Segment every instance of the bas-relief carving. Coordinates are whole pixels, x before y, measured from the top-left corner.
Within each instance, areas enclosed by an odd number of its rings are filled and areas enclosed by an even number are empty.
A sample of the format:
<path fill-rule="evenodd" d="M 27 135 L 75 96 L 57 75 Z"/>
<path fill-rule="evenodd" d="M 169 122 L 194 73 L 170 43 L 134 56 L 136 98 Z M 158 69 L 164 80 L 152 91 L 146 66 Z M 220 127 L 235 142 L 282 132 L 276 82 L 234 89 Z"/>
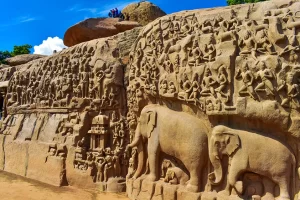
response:
<path fill-rule="evenodd" d="M 3 151 L 11 144 L 29 145 L 39 143 L 47 151 L 39 165 L 51 166 L 58 162 L 62 171 L 56 172 L 72 184 L 84 182 L 105 188 L 111 188 L 111 182 L 121 189 L 126 178 L 127 194 L 132 199 L 293 199 L 298 197 L 300 187 L 299 176 L 299 138 L 300 119 L 299 84 L 300 66 L 298 54 L 300 50 L 299 41 L 299 14 L 297 6 L 299 2 L 290 1 L 284 5 L 277 1 L 270 1 L 259 4 L 252 4 L 229 8 L 216 15 L 214 10 L 190 11 L 163 17 L 146 26 L 140 33 L 128 57 L 128 66 L 124 67 L 122 53 L 119 48 L 118 37 L 124 42 L 124 35 L 96 40 L 74 46 L 52 56 L 29 63 L 15 72 L 4 69 L 0 71 L 2 81 L 9 81 L 4 101 L 6 114 L 0 132 L 5 137 Z M 59 185 L 66 181 L 60 180 Z"/>
<path fill-rule="evenodd" d="M 70 178 L 66 172 L 70 148 L 75 148 L 75 155 L 71 158 L 75 176 L 86 176 L 86 180 L 91 179 L 91 182 L 105 182 L 113 178 L 118 178 L 118 183 L 124 183 L 129 163 L 129 156 L 125 151 L 125 147 L 129 142 L 129 137 L 127 129 L 125 89 L 123 83 L 123 65 L 118 58 L 117 39 L 108 38 L 87 42 L 65 50 L 53 56 L 33 62 L 24 66 L 13 74 L 8 85 L 5 105 L 8 115 L 3 122 L 1 133 L 8 138 L 7 142 L 20 142 L 29 141 L 29 145 L 33 143 L 41 143 L 49 146 L 48 152 L 41 164 L 52 166 L 53 162 L 48 162 L 50 158 L 61 160 L 58 164 L 64 163 L 63 171 L 57 172 L 64 180 Z M 57 185 L 66 181 L 61 179 L 60 183 L 50 183 Z"/>
<path fill-rule="evenodd" d="M 128 195 L 131 199 L 156 198 L 165 198 L 172 191 L 177 191 L 177 196 L 170 196 L 166 199 L 181 199 L 182 191 L 187 191 L 186 199 L 198 199 L 192 194 L 201 192 L 201 199 L 292 199 L 297 198 L 299 190 L 298 167 L 300 158 L 298 154 L 299 122 L 299 49 L 299 20 L 297 6 L 299 2 L 292 2 L 281 7 L 274 2 L 258 4 L 245 5 L 240 10 L 233 7 L 219 14 L 211 14 L 209 9 L 201 14 L 194 11 L 163 17 L 146 26 L 141 32 L 131 52 L 128 66 L 129 71 L 129 83 L 127 87 L 128 109 L 127 119 L 129 124 L 130 143 L 125 150 L 131 153 L 127 178 Z M 257 13 L 269 3 L 272 9 Z"/>

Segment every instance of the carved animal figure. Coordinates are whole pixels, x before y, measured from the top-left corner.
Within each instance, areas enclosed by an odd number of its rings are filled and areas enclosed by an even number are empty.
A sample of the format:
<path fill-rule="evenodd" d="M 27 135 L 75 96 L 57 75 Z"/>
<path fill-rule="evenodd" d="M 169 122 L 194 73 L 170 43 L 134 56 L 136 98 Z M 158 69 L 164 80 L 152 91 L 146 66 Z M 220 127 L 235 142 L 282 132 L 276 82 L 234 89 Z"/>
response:
<path fill-rule="evenodd" d="M 232 129 L 225 126 L 219 125 L 213 129 L 209 147 L 209 156 L 215 171 L 208 175 L 211 184 L 216 185 L 220 184 L 224 177 L 223 173 L 222 158 L 225 155 L 229 156 L 229 163 L 226 189 L 220 192 L 221 194 L 229 196 L 239 177 L 242 173 L 247 171 L 268 177 L 276 183 L 277 183 L 280 189 L 280 195 L 278 199 L 290 199 L 289 192 L 291 185 L 290 181 L 292 176 L 294 178 L 295 164 L 295 157 L 288 147 L 276 140 L 256 133 Z"/>
<path fill-rule="evenodd" d="M 158 105 L 148 105 L 142 110 L 136 130 L 134 141 L 126 147 L 138 147 L 139 158 L 138 161 L 138 166 L 133 178 L 138 178 L 143 171 L 146 165 L 146 160 L 144 156 L 147 147 L 150 174 L 147 175 L 147 179 L 151 181 L 155 181 L 159 179 L 158 172 L 160 171 L 159 160 L 160 153 L 163 152 L 180 160 L 181 160 L 190 174 L 190 179 L 186 189 L 195 192 L 199 191 L 200 181 L 200 177 L 202 174 L 202 168 L 206 164 L 208 152 L 208 140 L 207 136 L 208 130 L 203 121 L 193 116 L 183 112 L 177 112 Z M 145 145 L 148 139 L 148 146 Z"/>
<path fill-rule="evenodd" d="M 177 184 L 184 185 L 189 179 L 188 175 L 181 169 L 177 167 L 171 167 L 173 168 L 168 168 L 166 175 L 164 179 L 164 182 L 166 182 L 170 184 L 177 185 Z"/>

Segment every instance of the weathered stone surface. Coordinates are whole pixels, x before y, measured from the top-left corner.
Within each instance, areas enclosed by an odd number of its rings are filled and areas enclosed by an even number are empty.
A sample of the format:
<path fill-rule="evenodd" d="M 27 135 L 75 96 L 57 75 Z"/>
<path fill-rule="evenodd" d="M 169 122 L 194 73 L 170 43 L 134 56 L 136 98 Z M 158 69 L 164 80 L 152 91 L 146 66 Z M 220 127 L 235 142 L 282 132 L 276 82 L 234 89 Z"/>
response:
<path fill-rule="evenodd" d="M 0 152 L 0 167 L 6 171 L 54 185 L 59 186 L 67 184 L 83 188 L 100 188 L 114 192 L 124 192 L 129 158 L 125 152 L 128 134 L 125 129 L 126 105 L 124 82 L 123 75 L 131 47 L 139 33 L 140 27 L 111 37 L 92 41 L 68 48 L 52 56 L 15 67 L 15 71 L 4 69 L 0 70 L 2 74 L 3 83 L 10 83 L 4 87 L 3 93 L 8 92 L 5 101 L 4 118 L 1 129 Z"/>
<path fill-rule="evenodd" d="M 8 172 L 23 176 L 26 176 L 26 172 L 28 164 L 28 143 L 24 143 L 11 141 L 7 139 L 4 144 L 5 162 L 4 170 Z"/>
<path fill-rule="evenodd" d="M 141 25 L 137 22 L 127 21 L 122 21 L 118 18 L 91 18 L 83 21 L 69 28 L 66 32 L 64 36 L 64 44 L 69 47 L 84 42 L 99 38 L 102 38 L 112 36 L 125 31 L 130 30 Z"/>
<path fill-rule="evenodd" d="M 179 186 L 175 197 L 171 195 L 163 199 L 200 199 L 202 193 L 204 199 L 265 199 L 293 197 L 299 190 L 300 180 L 292 180 L 300 158 L 298 154 L 299 142 L 299 119 L 300 105 L 299 80 L 299 38 L 299 1 L 267 1 L 262 3 L 237 5 L 232 7 L 187 11 L 164 16 L 145 26 L 135 43 L 130 55 L 127 92 L 130 130 L 135 136 L 128 146 L 134 153 L 129 169 L 129 177 L 135 179 L 147 174 L 145 180 L 155 182 L 161 178 L 169 184 Z M 292 192 L 293 186 L 297 187 L 296 192 Z M 163 186 L 163 196 L 167 187 Z M 131 199 L 135 199 L 137 195 L 132 195 Z M 188 181 L 185 174 L 189 175 Z M 149 186 L 149 192 L 153 186 Z"/>
<path fill-rule="evenodd" d="M 66 185 L 65 162 L 63 157 L 55 157 L 48 154 L 49 148 L 49 144 L 43 143 L 36 143 L 32 142 L 34 143 L 30 143 L 28 151 L 28 164 L 27 168 L 26 177 L 46 183 L 53 185 L 58 186 Z"/>
<path fill-rule="evenodd" d="M 0 132 L 0 157 L 4 170 L 57 185 L 62 185 L 65 179 L 69 185 L 85 188 L 114 191 L 122 190 L 126 180 L 128 197 L 132 199 L 178 200 L 183 199 L 197 200 L 234 199 L 291 199 L 299 193 L 300 183 L 298 177 L 300 162 L 299 148 L 300 106 L 300 34 L 299 1 L 281 1 L 277 0 L 254 4 L 246 4 L 223 8 L 187 11 L 164 16 L 150 23 L 141 29 L 137 28 L 111 37 L 94 40 L 76 45 L 49 57 L 17 67 L 12 76 L 2 76 L 8 85 L 1 91 L 4 95 L 4 118 Z M 46 180 L 35 175 L 43 176 L 39 169 L 52 176 Z"/>
<path fill-rule="evenodd" d="M 15 66 L 25 64 L 31 61 L 42 58 L 46 57 L 48 56 L 36 54 L 22 54 L 24 55 L 19 55 L 9 58 L 5 59 L 5 61 L 7 61 L 10 66 Z"/>
<path fill-rule="evenodd" d="M 125 7 L 122 11 L 123 14 L 125 18 L 125 20 L 135 21 L 143 25 L 146 25 L 151 22 L 158 18 L 163 16 L 167 14 L 157 6 L 150 2 L 146 1 L 143 2 L 135 3 L 133 3 Z"/>

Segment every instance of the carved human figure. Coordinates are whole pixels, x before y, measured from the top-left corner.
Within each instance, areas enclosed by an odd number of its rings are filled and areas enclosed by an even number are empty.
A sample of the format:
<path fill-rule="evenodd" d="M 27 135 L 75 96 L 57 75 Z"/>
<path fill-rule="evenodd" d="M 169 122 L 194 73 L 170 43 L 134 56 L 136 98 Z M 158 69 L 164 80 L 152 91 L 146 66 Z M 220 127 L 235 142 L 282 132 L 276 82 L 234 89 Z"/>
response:
<path fill-rule="evenodd" d="M 162 65 L 166 72 L 167 71 L 168 73 L 172 73 L 174 71 L 172 62 L 170 60 L 168 54 L 167 54 L 165 58 L 165 61 L 163 63 L 163 65 Z"/>
<path fill-rule="evenodd" d="M 250 71 L 248 67 L 248 63 L 246 62 L 245 62 L 242 67 L 242 70 L 240 69 L 239 68 L 235 77 L 237 79 L 242 78 L 243 83 L 244 83 L 240 89 L 239 90 L 239 94 L 248 94 L 254 99 L 256 99 L 253 87 L 253 83 L 254 79 L 252 72 Z"/>
<path fill-rule="evenodd" d="M 226 66 L 223 65 L 219 67 L 218 71 L 218 75 L 217 80 L 219 84 L 219 87 L 214 90 L 219 93 L 222 96 L 228 99 L 226 101 L 227 103 L 229 96 L 224 90 L 225 90 L 227 85 L 228 85 L 228 81 L 227 77 L 228 77 L 226 70 Z"/>
<path fill-rule="evenodd" d="M 168 90 L 168 94 L 174 95 L 177 94 L 177 90 L 175 85 L 173 81 L 170 81 L 169 83 Z"/>
<path fill-rule="evenodd" d="M 300 93 L 300 88 L 299 84 L 295 83 L 295 77 L 294 79 L 295 73 L 296 72 L 292 71 L 286 74 L 286 81 L 287 97 L 283 99 L 281 105 L 285 107 L 290 107 L 290 103 L 293 102 L 298 108 L 299 106 L 299 98 L 298 100 Z"/>
<path fill-rule="evenodd" d="M 168 83 L 166 79 L 162 79 L 160 82 L 160 87 L 159 94 L 162 95 L 166 94 L 168 90 Z"/>
<path fill-rule="evenodd" d="M 256 53 L 257 45 L 255 40 L 251 33 L 251 31 L 247 30 L 246 30 L 242 39 L 239 44 L 242 48 L 243 47 L 245 48 L 241 50 L 240 54 L 242 55 L 251 54 L 252 58 L 257 59 L 256 57 Z"/>
<path fill-rule="evenodd" d="M 97 180 L 98 182 L 102 182 L 104 178 L 104 167 L 106 163 L 105 159 L 103 158 L 105 157 L 101 157 L 98 159 L 97 166 Z"/>
<path fill-rule="evenodd" d="M 204 49 L 204 54 L 203 59 L 209 62 L 213 61 L 215 60 L 215 56 L 216 50 L 215 45 L 213 43 L 213 37 L 212 35 L 209 37 L 208 44 L 205 44 Z"/>
<path fill-rule="evenodd" d="M 199 47 L 198 41 L 196 38 L 193 43 L 192 49 L 191 49 L 189 54 L 190 58 L 190 60 L 188 62 L 189 65 L 194 67 L 199 66 L 200 63 L 202 59 L 203 54 Z"/>
<path fill-rule="evenodd" d="M 190 99 L 194 101 L 195 105 L 196 105 L 198 98 L 200 91 L 199 93 L 200 88 L 199 83 L 200 82 L 199 79 L 199 75 L 197 72 L 194 76 L 191 86 L 192 90 L 190 95 L 189 98 Z"/>
<path fill-rule="evenodd" d="M 260 69 L 257 73 L 257 74 L 260 78 L 261 79 L 261 83 L 258 84 L 255 89 L 256 92 L 266 92 L 268 95 L 268 92 L 272 95 L 274 96 L 274 87 L 272 81 L 274 78 L 272 71 L 266 67 L 266 65 L 264 61 L 261 61 L 259 64 Z"/>
<path fill-rule="evenodd" d="M 121 167 L 120 162 L 119 153 L 116 149 L 114 152 L 114 154 L 112 158 L 113 165 L 114 175 L 116 177 L 120 177 L 121 173 Z"/>
<path fill-rule="evenodd" d="M 273 49 L 273 45 L 268 38 L 267 34 L 266 34 L 265 30 L 264 30 L 257 32 L 257 37 L 258 39 L 256 40 L 257 44 L 257 51 L 264 54 L 267 53 L 272 54 L 270 55 L 276 54 Z"/>
<path fill-rule="evenodd" d="M 82 88 L 82 98 L 86 98 L 88 97 L 89 89 L 89 80 L 90 78 L 89 65 L 87 62 L 84 66 L 84 68 L 80 75 L 81 82 Z"/>
<path fill-rule="evenodd" d="M 178 53 L 175 58 L 175 61 L 173 66 L 174 68 L 175 73 L 178 74 L 179 73 L 180 65 L 180 56 Z"/>
<path fill-rule="evenodd" d="M 188 100 L 190 96 L 190 94 L 193 88 L 192 89 L 192 84 L 188 77 L 186 73 L 183 74 L 183 79 L 181 81 L 180 85 L 183 90 L 184 91 L 179 93 L 179 97 L 184 100 Z"/>
<path fill-rule="evenodd" d="M 129 161 L 129 165 L 128 172 L 126 176 L 126 179 L 128 179 L 132 177 L 135 173 L 136 172 L 136 168 L 135 163 L 133 158 L 130 158 Z"/>
<path fill-rule="evenodd" d="M 211 73 L 211 70 L 207 67 L 206 67 L 204 72 L 204 76 L 202 82 L 202 88 L 201 95 L 206 95 L 204 96 L 210 95 L 215 96 L 215 90 L 213 86 L 217 83 L 217 82 L 214 78 Z"/>
<path fill-rule="evenodd" d="M 104 168 L 104 182 L 107 182 L 109 178 L 113 176 L 113 162 L 112 157 L 108 155 L 108 156 L 105 157 L 106 162 Z"/>

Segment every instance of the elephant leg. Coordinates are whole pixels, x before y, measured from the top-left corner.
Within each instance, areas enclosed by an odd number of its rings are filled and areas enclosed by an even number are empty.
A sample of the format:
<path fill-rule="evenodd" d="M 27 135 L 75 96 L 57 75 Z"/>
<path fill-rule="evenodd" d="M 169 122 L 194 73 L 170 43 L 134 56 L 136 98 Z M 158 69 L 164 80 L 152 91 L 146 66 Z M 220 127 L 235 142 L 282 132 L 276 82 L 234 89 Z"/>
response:
<path fill-rule="evenodd" d="M 149 171 L 150 171 L 148 175 L 147 174 L 147 179 L 151 181 L 156 181 L 158 178 L 158 172 L 159 166 L 158 168 L 159 152 L 158 147 L 159 145 L 152 142 L 148 141 L 148 157 Z M 157 142 L 158 144 L 158 141 Z"/>
<path fill-rule="evenodd" d="M 261 198 L 263 200 L 274 199 L 274 186 L 275 186 L 273 182 L 268 178 L 267 177 L 263 177 L 262 182 L 263 182 L 264 190 L 265 195 Z"/>
<path fill-rule="evenodd" d="M 230 196 L 231 192 L 231 191 L 233 187 L 236 183 L 239 175 L 242 170 L 241 170 L 239 165 L 236 163 L 232 162 L 228 172 L 226 188 L 224 190 L 220 192 L 223 195 Z"/>
<path fill-rule="evenodd" d="M 198 166 L 194 166 L 190 171 L 189 169 L 190 175 L 190 179 L 187 186 L 187 190 L 193 192 L 198 192 L 199 190 L 199 185 L 200 181 L 199 176 L 200 178 L 202 170 L 202 166 L 200 165 L 196 165 Z"/>
<path fill-rule="evenodd" d="M 283 177 L 278 180 L 278 184 L 280 189 L 280 197 L 279 195 L 278 200 L 288 200 L 290 199 L 289 192 L 289 178 L 285 177 Z"/>

